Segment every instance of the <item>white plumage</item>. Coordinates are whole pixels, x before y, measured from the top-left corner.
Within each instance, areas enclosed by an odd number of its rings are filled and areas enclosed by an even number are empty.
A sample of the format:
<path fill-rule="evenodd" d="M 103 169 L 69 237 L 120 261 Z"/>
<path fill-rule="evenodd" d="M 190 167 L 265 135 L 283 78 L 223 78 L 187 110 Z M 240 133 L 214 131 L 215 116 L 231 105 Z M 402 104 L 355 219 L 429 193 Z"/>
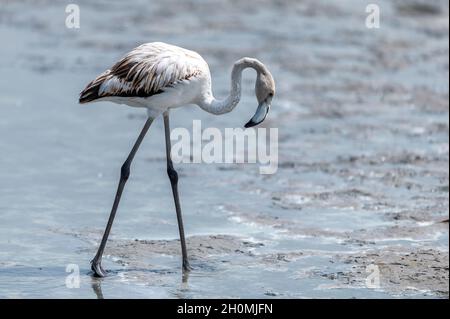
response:
<path fill-rule="evenodd" d="M 264 65 L 256 59 L 244 58 L 237 61 L 233 66 L 231 93 L 226 99 L 218 100 L 212 94 L 210 70 L 205 60 L 196 52 L 172 45 L 160 42 L 142 44 L 127 54 L 110 69 L 104 72 L 91 82 L 87 86 L 81 93 L 79 101 L 85 103 L 96 101 L 108 101 L 138 107 L 146 107 L 149 111 L 149 116 L 156 117 L 168 109 L 190 104 L 197 104 L 206 111 L 216 114 L 222 114 L 230 111 L 236 106 L 240 99 L 241 89 L 241 74 L 243 69 L 250 67 L 257 71 L 256 94 L 260 103 L 266 99 L 269 103 L 275 91 L 274 81 L 270 73 Z M 258 116 L 258 122 L 267 115 L 261 112 Z M 262 111 L 269 110 L 263 107 Z"/>
<path fill-rule="evenodd" d="M 202 86 L 210 86 L 210 72 L 207 64 L 198 53 L 175 46 L 159 42 L 144 44 L 132 50 L 111 68 L 103 73 L 90 83 L 81 94 L 80 103 L 103 100 L 140 107 L 147 107 L 151 113 L 155 117 L 162 112 L 170 108 L 195 103 Z"/>

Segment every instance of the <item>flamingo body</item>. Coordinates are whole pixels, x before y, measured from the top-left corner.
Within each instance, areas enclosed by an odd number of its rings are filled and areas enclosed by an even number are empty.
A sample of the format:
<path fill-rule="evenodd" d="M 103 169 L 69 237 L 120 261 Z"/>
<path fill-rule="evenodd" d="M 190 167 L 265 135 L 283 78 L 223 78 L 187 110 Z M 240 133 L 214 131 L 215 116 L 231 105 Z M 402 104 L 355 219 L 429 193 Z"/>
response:
<path fill-rule="evenodd" d="M 140 134 L 127 158 L 121 168 L 120 180 L 113 205 L 103 237 L 97 252 L 91 263 L 91 267 L 95 275 L 102 277 L 107 274 L 101 265 L 102 257 L 125 185 L 130 175 L 131 164 L 146 134 L 155 118 L 163 113 L 164 120 L 167 168 L 167 172 L 171 183 L 178 223 L 182 254 L 182 267 L 184 271 L 190 270 L 178 191 L 178 175 L 172 163 L 170 134 L 169 113 L 170 109 L 190 104 L 196 104 L 205 111 L 218 115 L 230 112 L 239 103 L 241 96 L 241 79 L 242 71 L 247 68 L 253 68 L 257 73 L 255 88 L 255 94 L 259 104 L 255 114 L 245 127 L 249 127 L 259 124 L 266 118 L 275 90 L 275 85 L 272 76 L 266 67 L 256 59 L 248 58 L 243 58 L 235 62 L 231 74 L 231 88 L 230 93 L 225 99 L 216 99 L 212 94 L 210 70 L 207 63 L 198 53 L 172 45 L 158 42 L 144 44 L 132 50 L 110 68 L 91 81 L 81 93 L 78 101 L 82 104 L 99 101 L 109 101 L 130 106 L 148 108 L 148 118 Z"/>
<path fill-rule="evenodd" d="M 101 74 L 86 86 L 80 96 L 80 103 L 99 101 L 109 101 L 120 104 L 124 104 L 135 107 L 146 107 L 153 118 L 169 109 L 199 102 L 203 92 L 207 92 L 211 84 L 211 77 L 208 65 L 202 57 L 196 52 L 172 45 L 158 42 L 144 44 L 132 50 L 112 67 Z"/>

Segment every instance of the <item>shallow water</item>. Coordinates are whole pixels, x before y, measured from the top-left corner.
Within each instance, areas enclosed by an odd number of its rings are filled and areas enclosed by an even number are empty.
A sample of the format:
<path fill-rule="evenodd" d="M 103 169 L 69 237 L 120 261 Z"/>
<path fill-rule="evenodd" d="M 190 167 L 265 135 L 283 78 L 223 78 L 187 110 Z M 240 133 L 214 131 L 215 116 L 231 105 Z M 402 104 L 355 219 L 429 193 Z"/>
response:
<path fill-rule="evenodd" d="M 379 1 L 383 13 L 379 31 L 365 28 L 365 1 L 262 1 L 259 7 L 236 1 L 143 2 L 77 1 L 81 9 L 81 28 L 73 31 L 64 27 L 66 1 L 44 1 L 2 2 L 0 10 L 0 71 L 0 298 L 195 298 L 199 297 L 280 298 L 345 298 L 448 297 L 449 110 L 448 105 L 448 1 L 432 1 L 426 11 L 415 1 L 396 2 Z M 176 219 L 165 165 L 162 120 L 154 123 L 136 158 L 104 257 L 104 267 L 111 271 L 105 279 L 92 279 L 89 263 L 94 254 L 107 219 L 119 175 L 119 168 L 145 120 L 144 111 L 106 103 L 78 106 L 78 94 L 89 81 L 138 43 L 161 40 L 196 50 L 210 63 L 216 95 L 226 95 L 232 62 L 245 55 L 257 57 L 269 66 L 277 82 L 277 93 L 265 127 L 279 127 L 279 170 L 272 176 L 259 175 L 257 165 L 217 164 L 179 164 L 180 191 L 190 256 L 194 269 L 187 279 L 182 277 Z M 240 127 L 250 118 L 257 104 L 253 96 L 253 74 L 245 74 L 243 100 L 233 112 L 216 118 L 192 106 L 172 112 L 172 126 L 191 128 L 193 119 L 201 119 L 204 127 Z M 66 287 L 66 266 L 74 263 L 80 268 L 80 288 Z M 380 267 L 380 288 L 366 288 L 367 266 L 374 264 Z"/>

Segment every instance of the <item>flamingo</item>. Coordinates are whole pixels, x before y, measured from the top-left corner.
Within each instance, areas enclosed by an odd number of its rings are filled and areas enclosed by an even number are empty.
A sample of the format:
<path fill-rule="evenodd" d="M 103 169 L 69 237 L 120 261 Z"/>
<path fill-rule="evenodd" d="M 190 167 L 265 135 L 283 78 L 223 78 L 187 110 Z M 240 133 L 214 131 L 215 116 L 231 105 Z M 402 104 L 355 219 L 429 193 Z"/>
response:
<path fill-rule="evenodd" d="M 115 198 L 103 236 L 97 252 L 90 265 L 95 277 L 106 277 L 106 272 L 101 265 L 102 257 L 125 185 L 130 175 L 130 166 L 144 138 L 152 123 L 159 115 L 163 114 L 165 133 L 165 141 L 167 164 L 167 173 L 170 180 L 177 217 L 181 246 L 183 273 L 191 270 L 188 259 L 178 188 L 178 175 L 172 163 L 170 134 L 169 113 L 171 109 L 191 104 L 197 105 L 205 111 L 217 115 L 228 113 L 234 109 L 241 99 L 241 81 L 243 69 L 252 68 L 257 72 L 255 88 L 256 97 L 259 104 L 253 117 L 245 124 L 246 128 L 257 125 L 263 121 L 270 109 L 272 99 L 275 93 L 275 84 L 271 74 L 265 65 L 256 59 L 247 57 L 239 59 L 234 63 L 231 74 L 231 91 L 225 99 L 216 99 L 212 93 L 210 69 L 207 63 L 198 53 L 176 46 L 160 42 L 153 42 L 140 45 L 131 51 L 110 68 L 91 81 L 80 94 L 79 103 L 83 104 L 91 102 L 108 101 L 135 107 L 142 107 L 147 109 L 148 118 L 131 151 L 121 167 L 120 178 Z"/>

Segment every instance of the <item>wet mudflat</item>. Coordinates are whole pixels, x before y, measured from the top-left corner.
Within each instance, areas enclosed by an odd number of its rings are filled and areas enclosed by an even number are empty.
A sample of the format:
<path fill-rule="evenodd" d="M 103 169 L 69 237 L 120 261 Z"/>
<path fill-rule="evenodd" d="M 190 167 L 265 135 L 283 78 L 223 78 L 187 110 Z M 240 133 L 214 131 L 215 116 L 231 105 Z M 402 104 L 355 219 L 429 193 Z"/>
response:
<path fill-rule="evenodd" d="M 141 1 L 129 3 L 118 1 L 78 1 L 81 11 L 81 29 L 71 30 L 64 27 L 66 1 L 4 1 L 0 8 L 0 137 L 0 298 L 127 298 L 195 298 L 199 297 L 282 298 L 449 298 L 448 215 L 449 208 L 448 1 L 381 1 L 381 29 L 366 29 L 365 1 L 260 1 L 258 5 L 237 1 L 183 1 Z M 277 82 L 277 94 L 265 126 L 279 128 L 279 166 L 276 175 L 260 175 L 258 164 L 179 164 L 180 192 L 193 272 L 183 278 L 176 220 L 165 164 L 162 121 L 156 121 L 137 156 L 104 257 L 104 265 L 111 275 L 103 279 L 92 279 L 89 264 L 98 245 L 111 206 L 119 174 L 119 168 L 145 120 L 145 112 L 107 103 L 79 106 L 76 97 L 85 84 L 137 44 L 160 40 L 197 50 L 210 63 L 216 95 L 225 96 L 229 87 L 229 73 L 233 62 L 244 55 L 257 57 L 269 66 Z M 201 119 L 203 127 L 242 127 L 257 107 L 253 92 L 253 73 L 244 75 L 242 102 L 232 113 L 217 118 L 192 107 L 172 111 L 172 126 L 191 128 L 193 119 Z M 80 287 L 71 289 L 66 286 L 67 264 L 80 266 Z M 379 272 L 379 287 L 368 286 L 367 279 L 375 265 Z"/>

